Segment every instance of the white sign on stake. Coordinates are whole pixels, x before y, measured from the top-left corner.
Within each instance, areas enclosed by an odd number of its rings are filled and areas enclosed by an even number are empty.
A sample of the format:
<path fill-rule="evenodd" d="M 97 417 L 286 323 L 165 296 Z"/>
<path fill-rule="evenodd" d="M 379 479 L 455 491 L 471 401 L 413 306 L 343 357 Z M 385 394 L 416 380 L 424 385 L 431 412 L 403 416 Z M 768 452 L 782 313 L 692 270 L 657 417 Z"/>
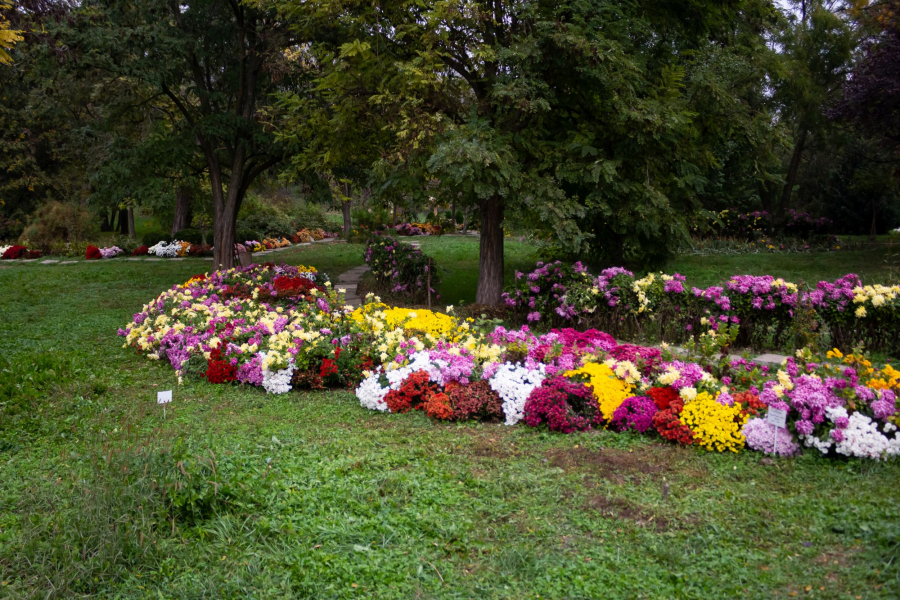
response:
<path fill-rule="evenodd" d="M 172 390 L 166 390 L 157 392 L 157 403 L 163 405 L 164 416 L 164 420 L 166 417 L 166 405 L 172 401 Z"/>
<path fill-rule="evenodd" d="M 777 448 L 778 428 L 786 428 L 786 423 L 787 411 L 782 409 L 774 408 L 770 407 L 767 414 L 767 422 L 774 426 L 773 451 L 773 456 L 777 456 Z"/>
<path fill-rule="evenodd" d="M 786 423 L 787 411 L 782 409 L 774 408 L 769 408 L 767 415 L 767 422 L 778 428 L 786 428 Z"/>

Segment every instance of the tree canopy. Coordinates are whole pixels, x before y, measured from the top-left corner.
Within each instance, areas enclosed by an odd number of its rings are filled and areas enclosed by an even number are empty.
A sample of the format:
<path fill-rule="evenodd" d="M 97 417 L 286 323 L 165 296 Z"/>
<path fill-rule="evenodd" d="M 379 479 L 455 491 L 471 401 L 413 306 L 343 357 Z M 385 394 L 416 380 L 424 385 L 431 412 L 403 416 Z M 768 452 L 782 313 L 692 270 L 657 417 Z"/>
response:
<path fill-rule="evenodd" d="M 0 67 L 5 102 L 0 107 L 0 212 L 25 216 L 48 198 L 88 203 L 101 210 L 137 205 L 162 210 L 189 188 L 213 208 L 217 265 L 231 265 L 236 219 L 246 193 L 262 175 L 315 183 L 342 203 L 348 232 L 351 203 L 366 201 L 421 207 L 435 202 L 476 209 L 480 219 L 481 255 L 478 302 L 498 303 L 503 283 L 503 240 L 508 227 L 526 227 L 549 239 L 552 252 L 604 264 L 659 265 L 704 211 L 808 209 L 840 218 L 847 229 L 887 226 L 898 197 L 898 0 L 795 2 L 786 9 L 768 0 L 675 3 L 667 0 L 476 0 L 361 2 L 354 0 L 205 0 L 126 2 L 122 0 L 29 0 L 18 7 L 0 6 L 0 44 L 12 63 Z"/>

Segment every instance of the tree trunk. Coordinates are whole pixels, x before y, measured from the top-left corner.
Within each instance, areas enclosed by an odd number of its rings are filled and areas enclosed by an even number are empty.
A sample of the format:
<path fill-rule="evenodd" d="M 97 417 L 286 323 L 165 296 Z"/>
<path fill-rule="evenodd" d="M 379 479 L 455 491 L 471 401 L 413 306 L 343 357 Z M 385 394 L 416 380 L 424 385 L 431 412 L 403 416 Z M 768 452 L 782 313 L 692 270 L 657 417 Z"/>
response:
<path fill-rule="evenodd" d="M 129 238 L 134 239 L 136 235 L 134 220 L 134 207 L 129 207 L 127 211 L 127 215 L 128 217 L 127 221 L 128 227 L 128 234 Z"/>
<path fill-rule="evenodd" d="M 481 226 L 479 261 L 479 274 L 477 286 L 476 299 L 476 304 L 493 305 L 500 304 L 503 288 L 504 256 L 503 257 L 504 241 L 502 225 L 504 212 L 504 199 L 498 195 L 481 202 L 482 221 Z"/>
<path fill-rule="evenodd" d="M 876 218 L 877 210 L 876 204 L 874 200 L 872 206 L 872 217 L 870 233 L 869 238 L 870 243 L 875 243 L 877 238 Z"/>
<path fill-rule="evenodd" d="M 112 231 L 112 225 L 109 218 L 109 210 L 103 209 L 101 213 L 101 217 L 100 232 L 107 232 Z"/>
<path fill-rule="evenodd" d="M 349 239 L 351 230 L 351 200 L 347 199 L 342 202 L 343 224 L 343 231 L 345 239 Z"/>
<path fill-rule="evenodd" d="M 468 232 L 468 221 L 470 212 L 470 208 L 466 207 L 464 210 L 464 214 L 463 227 L 462 233 L 465 234 Z"/>
<path fill-rule="evenodd" d="M 392 217 L 391 226 L 392 230 L 396 225 L 397 215 L 397 205 L 395 202 L 391 204 L 393 205 L 392 209 Z"/>
<path fill-rule="evenodd" d="M 455 200 L 453 200 L 450 207 L 451 211 L 452 233 L 456 234 L 456 227 L 457 223 L 456 218 L 456 213 Z"/>
<path fill-rule="evenodd" d="M 803 128 L 800 132 L 794 149 L 786 179 L 786 182 L 782 192 L 782 196 L 778 211 L 778 217 L 783 216 L 784 212 L 789 208 L 793 189 L 795 186 L 804 147 L 808 132 Z"/>
<path fill-rule="evenodd" d="M 176 190 L 176 200 L 175 211 L 171 233 L 173 237 L 177 232 L 190 227 L 191 219 L 191 198 L 189 190 L 187 188 L 179 186 Z"/>
<path fill-rule="evenodd" d="M 119 209 L 118 214 L 118 232 L 122 235 L 128 235 L 128 226 L 127 217 L 128 211 L 125 209 Z"/>

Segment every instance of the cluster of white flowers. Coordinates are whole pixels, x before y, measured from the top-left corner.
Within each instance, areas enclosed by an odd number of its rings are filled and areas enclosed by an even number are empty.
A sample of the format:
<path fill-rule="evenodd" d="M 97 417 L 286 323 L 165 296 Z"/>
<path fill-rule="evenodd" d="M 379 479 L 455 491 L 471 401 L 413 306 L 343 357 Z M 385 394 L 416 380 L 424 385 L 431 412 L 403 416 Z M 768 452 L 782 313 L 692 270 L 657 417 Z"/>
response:
<path fill-rule="evenodd" d="M 382 387 L 380 381 L 380 376 L 374 373 L 362 381 L 356 390 L 355 393 L 360 402 L 360 405 L 370 410 L 387 411 L 388 407 L 384 400 L 384 398 L 390 390 L 390 387 Z"/>
<path fill-rule="evenodd" d="M 161 241 L 148 249 L 148 254 L 152 254 L 161 257 L 165 257 L 169 258 L 176 257 L 179 250 L 183 242 L 177 240 L 170 243 L 163 241 Z"/>
<path fill-rule="evenodd" d="M 876 423 L 866 416 L 859 412 L 855 412 L 849 418 L 849 425 L 843 430 L 844 439 L 835 445 L 836 452 L 846 456 L 877 459 L 900 454 L 900 439 L 894 438 L 890 439 L 879 431 Z M 885 430 L 893 429 L 893 424 L 887 423 Z"/>
<path fill-rule="evenodd" d="M 832 436 L 824 440 L 812 435 L 800 437 L 808 447 L 814 447 L 824 454 L 834 447 L 836 453 L 851 457 L 880 459 L 900 455 L 900 437 L 896 436 L 890 437 L 884 435 L 897 432 L 897 427 L 891 423 L 884 424 L 883 429 L 884 433 L 879 431 L 877 423 L 860 412 L 855 412 L 848 417 L 848 411 L 842 407 L 833 407 L 826 409 L 826 415 L 830 421 L 835 422 L 839 419 L 847 419 L 847 427 L 835 431 L 841 431 L 837 442 Z"/>
<path fill-rule="evenodd" d="M 511 426 L 519 422 L 523 417 L 525 403 L 533 390 L 539 386 L 545 377 L 545 366 L 541 364 L 539 370 L 529 370 L 518 364 L 503 363 L 497 370 L 494 375 L 489 381 L 491 388 L 500 396 L 503 401 L 502 407 L 505 415 L 505 424 Z"/>
<path fill-rule="evenodd" d="M 4 246 L 0 245 L 0 257 L 4 253 L 10 248 L 13 246 L 9 245 Z"/>
<path fill-rule="evenodd" d="M 287 368 L 275 371 L 263 370 L 263 386 L 267 393 L 274 394 L 283 394 L 291 391 L 291 381 L 294 369 L 290 364 Z"/>

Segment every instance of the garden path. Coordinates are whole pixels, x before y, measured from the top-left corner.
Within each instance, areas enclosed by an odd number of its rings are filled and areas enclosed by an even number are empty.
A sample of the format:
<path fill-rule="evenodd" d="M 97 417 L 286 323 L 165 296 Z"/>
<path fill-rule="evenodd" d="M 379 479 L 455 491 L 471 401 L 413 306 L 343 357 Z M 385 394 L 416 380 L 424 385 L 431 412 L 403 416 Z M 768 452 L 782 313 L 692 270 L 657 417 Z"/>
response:
<path fill-rule="evenodd" d="M 335 287 L 341 289 L 345 289 L 345 303 L 352 306 L 361 306 L 361 299 L 357 293 L 357 287 L 363 274 L 369 270 L 369 266 L 359 266 L 345 272 L 339 276 Z"/>

